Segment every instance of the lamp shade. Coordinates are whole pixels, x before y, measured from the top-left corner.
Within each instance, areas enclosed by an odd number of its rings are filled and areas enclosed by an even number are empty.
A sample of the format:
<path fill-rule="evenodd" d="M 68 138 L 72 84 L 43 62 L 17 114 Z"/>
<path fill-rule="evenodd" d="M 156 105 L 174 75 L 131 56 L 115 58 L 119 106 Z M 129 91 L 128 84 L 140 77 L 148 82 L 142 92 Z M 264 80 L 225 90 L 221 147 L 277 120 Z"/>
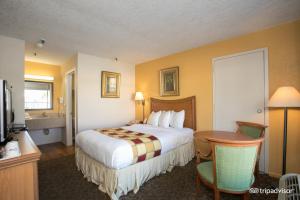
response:
<path fill-rule="evenodd" d="M 279 87 L 270 99 L 269 103 L 269 107 L 300 107 L 300 93 L 293 87 Z"/>
<path fill-rule="evenodd" d="M 136 101 L 140 101 L 144 100 L 144 97 L 142 92 L 136 92 L 135 95 L 135 99 Z"/>

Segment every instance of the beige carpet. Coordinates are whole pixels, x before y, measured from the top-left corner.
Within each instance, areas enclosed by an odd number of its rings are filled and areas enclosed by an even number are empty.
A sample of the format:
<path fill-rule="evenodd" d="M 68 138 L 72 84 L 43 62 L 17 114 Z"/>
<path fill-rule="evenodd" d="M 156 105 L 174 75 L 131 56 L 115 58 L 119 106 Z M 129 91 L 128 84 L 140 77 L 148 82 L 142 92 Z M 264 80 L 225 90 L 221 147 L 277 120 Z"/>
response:
<path fill-rule="evenodd" d="M 107 195 L 99 191 L 96 185 L 86 181 L 80 171 L 78 171 L 75 165 L 75 160 L 73 154 L 72 156 L 68 156 L 57 159 L 39 162 L 39 184 L 40 200 L 95 200 L 110 199 Z M 130 193 L 120 199 L 125 200 L 149 200 L 153 199 L 158 200 L 180 200 L 184 199 L 191 200 L 195 199 L 200 200 L 206 200 L 213 199 L 213 191 L 201 184 L 201 193 L 196 193 L 195 179 L 196 175 L 195 166 L 195 162 L 193 161 L 184 167 L 175 167 L 173 171 L 152 179 L 143 185 L 137 194 Z M 278 180 L 265 175 L 262 175 L 257 178 L 256 187 L 265 188 L 274 188 L 278 187 Z M 269 199 L 277 199 L 277 195 L 264 195 L 252 194 L 249 199 L 260 199 L 264 200 Z M 240 196 L 225 194 L 221 193 L 222 200 L 230 200 L 241 199 Z"/>

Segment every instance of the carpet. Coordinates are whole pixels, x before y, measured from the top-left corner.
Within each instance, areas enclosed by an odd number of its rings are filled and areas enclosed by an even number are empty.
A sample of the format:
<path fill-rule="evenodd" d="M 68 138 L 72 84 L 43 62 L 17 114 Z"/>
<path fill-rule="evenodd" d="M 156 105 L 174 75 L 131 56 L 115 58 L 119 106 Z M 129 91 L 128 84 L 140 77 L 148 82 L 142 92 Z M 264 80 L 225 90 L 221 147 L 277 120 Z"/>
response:
<path fill-rule="evenodd" d="M 98 186 L 86 180 L 80 171 L 76 168 L 74 155 L 73 155 L 51 160 L 43 161 L 39 161 L 38 167 L 39 173 L 39 192 L 40 200 L 106 200 L 110 199 L 107 195 L 98 190 Z M 206 200 L 213 199 L 213 191 L 201 184 L 200 193 L 196 191 L 195 181 L 196 173 L 194 160 L 183 167 L 175 167 L 171 173 L 167 173 L 152 179 L 144 184 L 136 195 L 132 192 L 120 198 L 122 200 L 149 200 L 153 199 L 158 200 L 180 200 L 184 199 L 189 200 L 197 199 L 202 200 Z M 265 175 L 261 175 L 257 178 L 256 187 L 259 188 L 269 188 L 273 189 L 278 187 L 278 180 Z M 251 194 L 250 199 L 277 199 L 277 195 L 275 194 L 270 195 L 260 194 Z M 241 199 L 241 196 L 221 193 L 221 199 L 230 200 Z"/>

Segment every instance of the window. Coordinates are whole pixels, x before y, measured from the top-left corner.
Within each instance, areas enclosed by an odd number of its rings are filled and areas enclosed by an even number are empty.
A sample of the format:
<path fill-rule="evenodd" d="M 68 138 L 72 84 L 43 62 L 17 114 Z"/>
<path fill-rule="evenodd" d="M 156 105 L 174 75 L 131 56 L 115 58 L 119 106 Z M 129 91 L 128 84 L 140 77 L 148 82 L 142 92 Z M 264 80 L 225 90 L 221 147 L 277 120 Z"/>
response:
<path fill-rule="evenodd" d="M 52 109 L 53 101 L 52 102 L 53 92 L 53 83 L 49 82 L 43 82 L 29 81 L 25 81 L 25 89 L 24 93 L 25 101 L 25 109 L 32 110 L 51 109 Z"/>

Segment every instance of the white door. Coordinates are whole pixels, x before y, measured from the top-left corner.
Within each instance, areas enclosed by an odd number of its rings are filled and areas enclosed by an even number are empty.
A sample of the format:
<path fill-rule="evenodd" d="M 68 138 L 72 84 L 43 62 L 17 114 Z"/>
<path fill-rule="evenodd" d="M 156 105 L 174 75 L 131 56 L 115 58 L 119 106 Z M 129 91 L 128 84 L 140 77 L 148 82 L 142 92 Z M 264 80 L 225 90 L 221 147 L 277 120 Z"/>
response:
<path fill-rule="evenodd" d="M 262 124 L 266 124 L 266 117 L 265 108 L 268 96 L 267 93 L 267 82 L 268 84 L 267 75 L 267 49 L 260 49 L 256 50 L 213 59 L 213 78 L 214 82 L 213 95 L 214 125 L 214 130 L 219 130 L 236 131 L 236 121 L 243 121 L 254 122 Z M 267 149 L 265 144 L 262 148 L 260 167 L 260 171 L 267 171 Z"/>

